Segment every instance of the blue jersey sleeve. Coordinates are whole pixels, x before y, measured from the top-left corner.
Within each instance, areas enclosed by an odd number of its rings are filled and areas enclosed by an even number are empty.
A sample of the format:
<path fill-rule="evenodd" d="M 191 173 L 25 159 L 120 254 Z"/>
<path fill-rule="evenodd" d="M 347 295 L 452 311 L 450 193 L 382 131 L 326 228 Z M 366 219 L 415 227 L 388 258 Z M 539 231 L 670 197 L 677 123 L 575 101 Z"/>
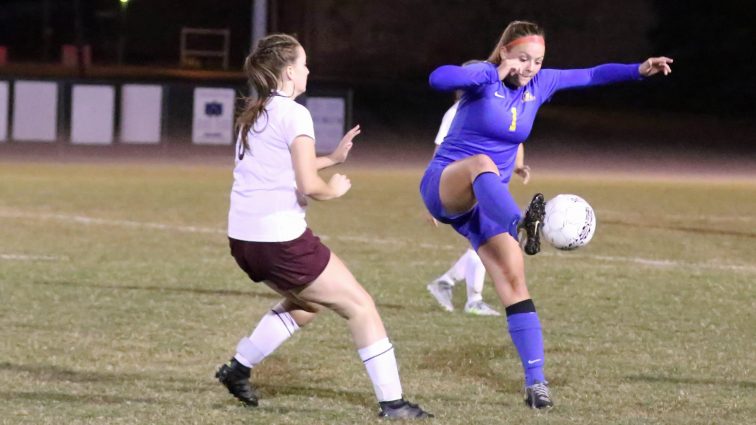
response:
<path fill-rule="evenodd" d="M 596 86 L 641 79 L 639 71 L 639 64 L 607 64 L 585 69 L 562 70 L 552 69 L 544 69 L 539 72 L 539 84 L 543 91 L 542 99 L 547 100 L 557 91 L 566 89 L 583 87 Z"/>
<path fill-rule="evenodd" d="M 433 89 L 441 91 L 467 90 L 496 82 L 498 81 L 498 75 L 495 65 L 485 62 L 465 66 L 445 65 L 438 68 L 432 72 L 429 78 L 430 85 Z"/>

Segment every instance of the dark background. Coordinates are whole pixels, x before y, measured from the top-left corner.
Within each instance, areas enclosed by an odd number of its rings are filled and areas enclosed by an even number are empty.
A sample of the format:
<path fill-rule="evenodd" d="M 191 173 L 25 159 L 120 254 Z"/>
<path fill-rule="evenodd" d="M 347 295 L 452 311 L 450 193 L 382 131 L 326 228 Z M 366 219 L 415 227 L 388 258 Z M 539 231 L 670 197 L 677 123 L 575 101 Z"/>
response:
<path fill-rule="evenodd" d="M 677 148 L 695 142 L 697 148 L 737 149 L 749 155 L 756 151 L 750 130 L 756 107 L 756 70 L 753 46 L 756 41 L 756 17 L 746 1 L 592 0 L 534 0 L 515 2 L 480 0 L 269 0 L 269 31 L 295 34 L 308 52 L 311 87 L 353 88 L 356 120 L 383 128 L 388 135 L 412 134 L 411 139 L 432 139 L 444 109 L 451 103 L 450 95 L 432 92 L 427 86 L 427 75 L 438 65 L 487 57 L 507 23 L 516 19 L 534 20 L 546 28 L 547 42 L 546 68 L 586 67 L 607 62 L 639 62 L 650 56 L 665 55 L 674 58 L 673 75 L 637 83 L 559 93 L 539 117 L 533 136 L 551 136 L 550 132 L 590 129 L 592 117 L 597 117 L 594 135 L 586 135 L 585 140 L 609 140 L 613 127 L 630 135 L 653 131 L 682 132 Z M 124 37 L 123 64 L 154 68 L 179 67 L 179 34 L 182 27 L 227 28 L 231 31 L 230 68 L 238 71 L 250 45 L 252 0 L 131 0 L 123 10 L 118 0 L 79 0 L 78 20 L 74 0 L 0 0 L 0 45 L 6 45 L 10 62 L 59 63 L 61 44 L 81 42 L 92 46 L 94 65 L 116 66 L 119 35 Z M 646 120 L 635 127 L 618 124 L 621 119 L 612 114 L 613 123 L 600 122 L 601 112 L 627 113 L 625 121 Z M 675 126 L 663 128 L 663 121 L 646 118 L 670 113 Z M 549 107 L 557 111 L 578 111 L 574 120 L 545 112 Z M 241 80 L 240 73 L 229 77 Z"/>

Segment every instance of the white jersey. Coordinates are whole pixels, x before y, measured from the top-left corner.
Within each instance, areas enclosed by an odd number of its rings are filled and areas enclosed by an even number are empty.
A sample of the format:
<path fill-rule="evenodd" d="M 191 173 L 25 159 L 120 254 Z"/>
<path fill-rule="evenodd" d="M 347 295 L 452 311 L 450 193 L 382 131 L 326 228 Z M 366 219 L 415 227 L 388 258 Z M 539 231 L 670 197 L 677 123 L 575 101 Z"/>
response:
<path fill-rule="evenodd" d="M 228 236 L 238 240 L 264 242 L 280 242 L 293 240 L 300 236 L 306 229 L 305 213 L 306 199 L 297 189 L 290 148 L 296 136 L 306 136 L 315 139 L 313 121 L 308 110 L 290 98 L 280 95 L 273 95 L 266 106 L 267 114 L 262 114 L 248 134 L 248 149 L 244 152 L 240 136 L 237 141 L 233 186 L 231 192 L 228 225 Z"/>
<path fill-rule="evenodd" d="M 456 114 L 459 103 L 459 101 L 457 101 L 446 111 L 444 115 L 435 140 L 435 145 L 441 145 L 449 130 L 452 122 Z"/>

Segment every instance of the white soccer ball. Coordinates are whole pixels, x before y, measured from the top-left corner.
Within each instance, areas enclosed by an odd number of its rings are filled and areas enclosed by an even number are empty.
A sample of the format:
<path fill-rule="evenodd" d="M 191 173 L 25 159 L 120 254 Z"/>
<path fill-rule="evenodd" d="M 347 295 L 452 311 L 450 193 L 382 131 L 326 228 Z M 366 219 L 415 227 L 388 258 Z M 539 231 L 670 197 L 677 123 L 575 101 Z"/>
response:
<path fill-rule="evenodd" d="M 572 250 L 583 246 L 590 242 L 596 229 L 596 221 L 593 209 L 583 198 L 572 194 L 561 194 L 546 202 L 545 216 L 541 231 L 545 240 L 557 249 L 566 250 Z"/>

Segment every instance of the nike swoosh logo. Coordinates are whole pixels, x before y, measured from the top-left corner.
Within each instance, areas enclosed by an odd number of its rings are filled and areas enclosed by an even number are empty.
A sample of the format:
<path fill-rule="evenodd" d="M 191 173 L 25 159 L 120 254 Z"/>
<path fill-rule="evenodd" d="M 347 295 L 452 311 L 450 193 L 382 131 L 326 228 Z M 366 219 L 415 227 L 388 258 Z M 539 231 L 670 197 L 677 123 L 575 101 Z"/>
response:
<path fill-rule="evenodd" d="M 540 358 L 538 359 L 532 360 L 528 360 L 528 364 L 533 364 L 538 362 L 542 360 Z"/>
<path fill-rule="evenodd" d="M 502 99 L 506 98 L 505 96 L 500 94 L 496 91 L 495 90 L 494 95 L 495 97 L 502 98 Z"/>

